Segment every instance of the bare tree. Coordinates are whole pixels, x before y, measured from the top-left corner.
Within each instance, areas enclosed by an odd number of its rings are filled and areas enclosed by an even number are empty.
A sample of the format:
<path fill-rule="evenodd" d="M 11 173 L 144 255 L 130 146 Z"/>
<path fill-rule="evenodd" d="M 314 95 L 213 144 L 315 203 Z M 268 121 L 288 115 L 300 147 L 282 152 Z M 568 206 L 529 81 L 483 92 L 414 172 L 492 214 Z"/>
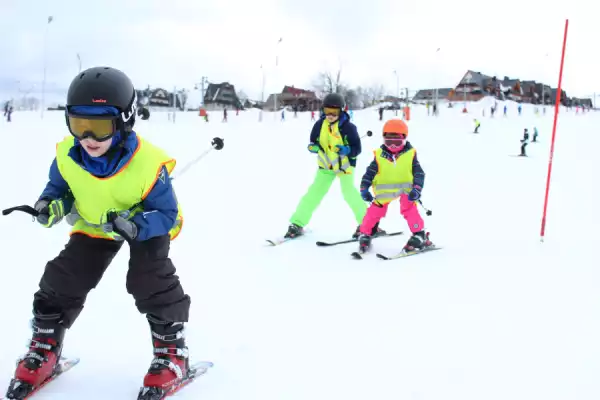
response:
<path fill-rule="evenodd" d="M 365 106 L 371 106 L 382 100 L 385 93 L 385 87 L 381 84 L 375 84 L 371 86 L 366 88 L 361 88 L 362 98 Z"/>
<path fill-rule="evenodd" d="M 242 90 L 237 90 L 237 94 L 236 92 L 238 98 L 242 104 L 246 102 L 245 101 L 249 99 L 248 95 Z"/>
<path fill-rule="evenodd" d="M 342 92 L 346 86 L 342 84 L 341 79 L 342 68 L 340 64 L 340 67 L 335 72 L 327 71 L 321 71 L 313 81 L 312 85 L 315 92 L 318 97 L 321 98 L 330 93 L 338 93 L 343 94 Z"/>

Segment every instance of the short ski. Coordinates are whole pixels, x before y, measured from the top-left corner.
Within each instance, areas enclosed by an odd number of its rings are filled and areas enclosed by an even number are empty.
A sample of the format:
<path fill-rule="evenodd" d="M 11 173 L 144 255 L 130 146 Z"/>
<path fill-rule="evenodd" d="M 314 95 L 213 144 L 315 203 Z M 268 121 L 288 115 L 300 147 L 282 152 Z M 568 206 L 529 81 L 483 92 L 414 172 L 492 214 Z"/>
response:
<path fill-rule="evenodd" d="M 203 361 L 190 365 L 188 375 L 178 384 L 172 387 L 167 392 L 159 388 L 151 387 L 141 387 L 137 399 L 138 400 L 158 400 L 165 399 L 173 395 L 191 383 L 197 378 L 205 374 L 209 368 L 212 368 L 214 364 L 208 361 Z"/>
<path fill-rule="evenodd" d="M 316 245 L 322 247 L 331 246 L 335 246 L 337 245 L 358 242 L 358 238 L 359 237 L 355 238 L 334 242 L 326 242 L 318 241 L 317 240 Z M 402 235 L 404 233 L 401 231 L 397 231 L 399 232 L 394 232 L 390 233 L 375 235 L 372 236 L 372 239 L 383 237 L 386 237 Z"/>
<path fill-rule="evenodd" d="M 400 252 L 394 255 L 388 256 L 378 253 L 375 255 L 379 258 L 385 260 L 390 260 L 408 257 L 428 252 L 442 249 L 442 247 L 437 247 L 433 245 L 423 249 L 407 251 L 403 250 Z"/>
<path fill-rule="evenodd" d="M 22 400 L 29 399 L 45 386 L 79 363 L 80 359 L 78 358 L 69 358 L 61 357 L 55 372 L 45 381 L 37 387 L 33 387 L 29 384 L 12 379 L 10 383 L 5 397 L 0 397 L 0 400 Z"/>
<path fill-rule="evenodd" d="M 306 229 L 303 234 L 298 236 L 292 237 L 287 237 L 283 236 L 273 239 L 266 239 L 267 244 L 270 246 L 276 246 L 292 240 L 301 238 L 305 236 L 311 232 L 310 229 Z"/>
<path fill-rule="evenodd" d="M 357 251 L 359 252 L 355 252 L 351 253 L 351 257 L 354 259 L 358 260 L 362 260 L 363 259 L 362 255 L 366 253 L 364 252 L 363 252 Z"/>
<path fill-rule="evenodd" d="M 282 244 L 286 242 L 294 239 L 298 237 L 279 237 L 281 238 L 271 239 L 266 239 L 266 242 L 272 246 L 276 246 Z"/>

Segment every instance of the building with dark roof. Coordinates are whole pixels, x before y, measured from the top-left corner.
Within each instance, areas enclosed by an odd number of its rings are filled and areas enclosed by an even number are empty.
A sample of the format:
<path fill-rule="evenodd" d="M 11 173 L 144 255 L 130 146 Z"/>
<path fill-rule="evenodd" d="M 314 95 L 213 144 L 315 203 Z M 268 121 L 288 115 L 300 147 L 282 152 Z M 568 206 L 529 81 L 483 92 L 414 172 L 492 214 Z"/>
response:
<path fill-rule="evenodd" d="M 290 107 L 299 111 L 305 111 L 318 110 L 321 106 L 321 100 L 316 95 L 314 91 L 307 90 L 285 85 L 281 93 L 276 93 L 269 95 L 269 96 L 263 105 L 262 109 L 266 111 L 273 111 L 276 104 L 278 110 L 285 108 Z"/>
<path fill-rule="evenodd" d="M 204 95 L 204 104 L 205 108 L 210 109 L 235 108 L 244 108 L 236 93 L 234 85 L 227 82 L 224 82 L 219 84 L 209 83 Z"/>

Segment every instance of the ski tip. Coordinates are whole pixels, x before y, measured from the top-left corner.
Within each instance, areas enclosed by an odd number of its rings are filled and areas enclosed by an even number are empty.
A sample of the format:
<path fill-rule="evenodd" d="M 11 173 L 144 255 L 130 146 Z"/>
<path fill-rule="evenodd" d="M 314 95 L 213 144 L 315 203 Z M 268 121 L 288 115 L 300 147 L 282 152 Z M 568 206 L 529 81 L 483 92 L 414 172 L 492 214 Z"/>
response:
<path fill-rule="evenodd" d="M 363 259 L 362 255 L 358 252 L 353 252 L 352 254 L 351 252 L 351 257 L 356 260 L 361 260 Z"/>
<path fill-rule="evenodd" d="M 80 358 L 75 357 L 71 358 L 62 356 L 61 355 L 60 362 L 66 362 L 75 364 L 80 362 Z"/>
<path fill-rule="evenodd" d="M 329 246 L 330 244 L 326 242 L 318 241 L 317 240 L 316 245 L 319 246 L 323 247 L 325 246 Z"/>
<path fill-rule="evenodd" d="M 190 366 L 191 369 L 206 369 L 214 367 L 214 363 L 210 361 L 199 361 L 201 362 L 192 363 Z"/>

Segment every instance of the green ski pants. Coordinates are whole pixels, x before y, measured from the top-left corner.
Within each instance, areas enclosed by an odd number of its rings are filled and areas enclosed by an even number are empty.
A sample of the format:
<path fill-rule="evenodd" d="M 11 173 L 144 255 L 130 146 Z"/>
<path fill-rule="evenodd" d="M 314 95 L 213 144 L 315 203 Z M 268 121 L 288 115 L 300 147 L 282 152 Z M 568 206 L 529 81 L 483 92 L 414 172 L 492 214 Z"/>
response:
<path fill-rule="evenodd" d="M 337 175 L 332 171 L 319 168 L 313 182 L 306 193 L 300 201 L 295 212 L 291 217 L 290 222 L 299 226 L 304 227 L 308 224 L 314 212 L 328 192 L 336 177 L 339 177 L 343 198 L 350 207 L 359 226 L 361 224 L 367 209 L 367 205 L 362 199 L 358 190 L 354 185 L 354 173 Z"/>

